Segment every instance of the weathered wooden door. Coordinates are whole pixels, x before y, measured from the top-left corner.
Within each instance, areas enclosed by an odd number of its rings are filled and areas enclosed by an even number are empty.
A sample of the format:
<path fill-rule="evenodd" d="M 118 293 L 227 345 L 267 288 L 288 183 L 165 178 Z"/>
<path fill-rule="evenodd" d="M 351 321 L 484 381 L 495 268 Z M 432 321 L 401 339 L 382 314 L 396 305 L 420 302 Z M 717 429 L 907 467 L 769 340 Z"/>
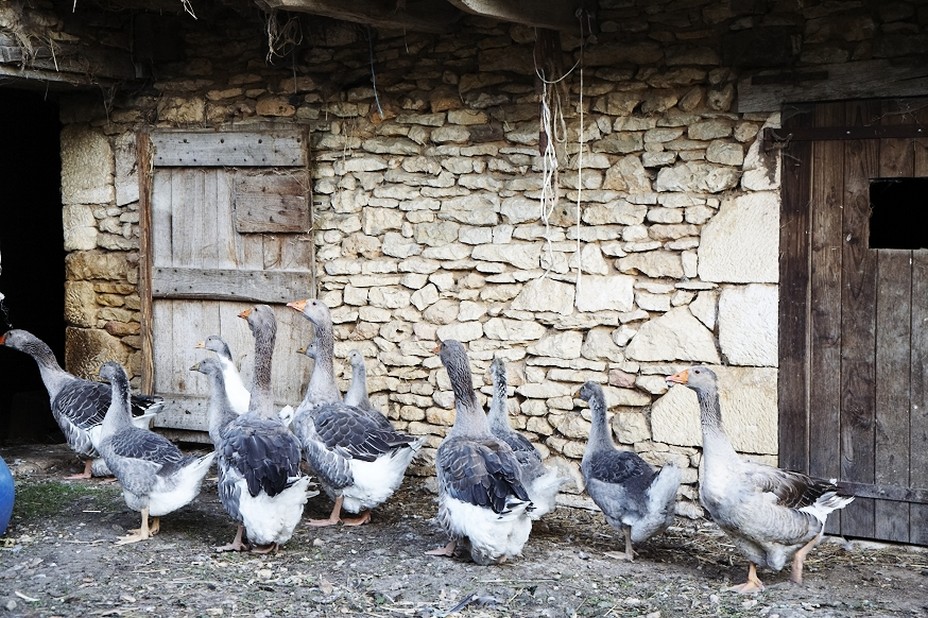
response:
<path fill-rule="evenodd" d="M 783 195 L 781 219 L 780 343 L 779 354 L 780 457 L 782 466 L 845 482 L 859 495 L 831 524 L 828 530 L 846 535 L 928 545 L 928 247 L 912 249 L 883 248 L 872 244 L 873 186 L 928 176 L 928 100 L 899 100 L 817 104 L 784 110 L 784 128 L 775 132 L 783 148 Z M 924 225 L 928 199 L 924 194 L 907 204 L 894 204 L 899 229 Z"/>
<path fill-rule="evenodd" d="M 143 192 L 142 223 L 142 278 L 143 348 L 143 383 L 148 390 L 166 398 L 167 410 L 156 419 L 156 426 L 180 431 L 180 436 L 195 440 L 195 433 L 206 429 L 206 403 L 209 390 L 205 377 L 189 368 L 209 353 L 194 346 L 211 334 L 221 335 L 229 345 L 249 385 L 254 342 L 246 322 L 238 317 L 240 311 L 259 302 L 273 306 L 278 324 L 273 370 L 275 396 L 280 404 L 298 404 L 308 377 L 309 361 L 296 351 L 311 338 L 312 328 L 304 318 L 283 304 L 291 300 L 314 296 L 310 185 L 306 133 L 298 131 L 200 132 L 158 132 L 143 140 L 139 159 L 150 171 Z"/>

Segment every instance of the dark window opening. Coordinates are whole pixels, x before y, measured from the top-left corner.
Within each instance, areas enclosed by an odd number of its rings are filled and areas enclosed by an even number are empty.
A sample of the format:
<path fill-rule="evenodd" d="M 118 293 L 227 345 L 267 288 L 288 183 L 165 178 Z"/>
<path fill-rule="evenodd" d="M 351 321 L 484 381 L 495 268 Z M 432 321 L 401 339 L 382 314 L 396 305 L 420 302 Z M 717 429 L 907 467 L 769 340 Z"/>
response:
<path fill-rule="evenodd" d="M 48 344 L 63 364 L 65 331 L 64 310 L 64 286 L 65 276 L 62 217 L 59 107 L 54 98 L 43 91 L 29 91 L 0 88 L 0 251 L 0 292 L 5 296 L 0 313 L 0 333 L 14 327 L 30 331 Z M 51 415 L 47 392 L 41 380 L 36 363 L 28 355 L 0 346 L 0 373 L 3 377 L 0 392 L 0 443 L 60 443 L 63 437 Z"/>
<path fill-rule="evenodd" d="M 908 250 L 928 248 L 928 178 L 891 178 L 870 180 L 870 214 L 869 247 L 875 249 L 901 249 Z"/>

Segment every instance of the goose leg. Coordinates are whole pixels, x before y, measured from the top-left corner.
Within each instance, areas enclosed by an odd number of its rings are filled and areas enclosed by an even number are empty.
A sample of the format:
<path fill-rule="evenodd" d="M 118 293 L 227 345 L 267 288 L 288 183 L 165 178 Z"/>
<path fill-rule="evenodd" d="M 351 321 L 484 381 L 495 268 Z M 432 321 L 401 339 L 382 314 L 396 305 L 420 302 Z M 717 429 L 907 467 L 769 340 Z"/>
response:
<path fill-rule="evenodd" d="M 371 519 L 371 514 L 370 510 L 364 510 L 358 517 L 354 518 L 341 518 L 343 525 L 348 526 L 359 526 L 369 522 Z"/>
<path fill-rule="evenodd" d="M 153 536 L 157 534 L 160 530 L 160 517 L 153 517 L 149 528 L 149 536 Z"/>
<path fill-rule="evenodd" d="M 753 562 L 749 564 L 749 569 L 747 581 L 742 584 L 729 587 L 726 590 L 738 592 L 740 594 L 745 594 L 762 591 L 765 587 L 756 575 L 756 566 Z"/>
<path fill-rule="evenodd" d="M 446 556 L 453 557 L 456 546 L 456 541 L 452 538 L 445 546 L 424 552 L 427 555 Z"/>
<path fill-rule="evenodd" d="M 92 478 L 92 460 L 89 459 L 84 461 L 85 466 L 83 472 L 67 476 L 64 479 L 68 480 L 89 479 Z"/>
<path fill-rule="evenodd" d="M 792 563 L 790 579 L 793 583 L 801 585 L 803 582 L 803 570 L 804 560 L 809 551 L 818 544 L 822 536 L 821 533 L 795 553 Z"/>
<path fill-rule="evenodd" d="M 149 512 L 148 507 L 144 507 L 141 511 L 141 525 L 139 529 L 130 530 L 128 534 L 119 538 L 115 543 L 117 545 L 123 545 L 138 542 L 143 540 L 147 540 L 151 536 L 149 526 Z"/>
<path fill-rule="evenodd" d="M 229 544 L 214 548 L 216 552 L 237 551 L 241 551 L 249 549 L 248 545 L 242 542 L 244 528 L 243 524 L 239 524 L 235 539 Z"/>
<path fill-rule="evenodd" d="M 625 556 L 629 562 L 633 562 L 635 553 L 633 549 L 631 538 L 631 530 L 630 526 L 624 526 L 623 529 L 625 540 Z"/>
<path fill-rule="evenodd" d="M 269 544 L 265 546 L 258 547 L 251 550 L 254 553 L 260 554 L 264 554 L 277 553 L 279 547 L 278 543 L 274 542 Z"/>
<path fill-rule="evenodd" d="M 310 519 L 307 523 L 307 525 L 317 527 L 323 527 L 335 525 L 341 521 L 340 513 L 343 500 L 343 498 L 340 494 L 336 499 L 329 518 L 325 519 Z"/>

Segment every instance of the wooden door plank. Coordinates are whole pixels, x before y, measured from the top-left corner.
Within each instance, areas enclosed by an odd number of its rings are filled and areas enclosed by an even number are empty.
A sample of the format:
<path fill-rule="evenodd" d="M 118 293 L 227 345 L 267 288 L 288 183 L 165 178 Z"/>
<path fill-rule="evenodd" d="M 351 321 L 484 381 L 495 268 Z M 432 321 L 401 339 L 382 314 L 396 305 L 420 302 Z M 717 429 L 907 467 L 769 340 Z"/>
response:
<path fill-rule="evenodd" d="M 153 392 L 153 381 L 154 369 L 152 327 L 153 320 L 151 286 L 151 273 L 153 265 L 152 224 L 152 174 L 148 172 L 138 173 L 139 185 L 139 221 L 140 243 L 138 292 L 140 304 L 140 312 L 141 382 L 142 392 L 149 393 Z M 151 170 L 151 145 L 149 133 L 141 131 L 136 138 L 138 170 Z"/>
<path fill-rule="evenodd" d="M 867 231 L 869 215 L 869 182 L 878 172 L 879 143 L 875 140 L 845 141 L 845 201 L 843 231 L 844 240 L 842 262 L 844 284 L 842 294 L 842 351 L 841 404 L 842 479 L 873 484 L 875 463 L 874 442 L 874 407 L 876 304 L 875 296 L 877 267 L 875 254 L 867 246 Z M 871 538 L 875 536 L 874 500 L 859 498 L 843 510 L 841 526 L 843 534 Z M 872 124 L 879 116 L 879 106 L 868 103 L 849 103 L 846 120 L 851 124 Z"/>
<path fill-rule="evenodd" d="M 172 206 L 172 174 L 170 170 L 160 170 L 152 176 L 151 217 L 151 260 L 153 266 L 173 266 L 173 251 L 171 230 Z"/>
<path fill-rule="evenodd" d="M 779 418 L 778 440 L 780 466 L 796 470 L 808 470 L 808 385 L 806 360 L 808 345 L 808 302 L 809 222 L 811 142 L 797 142 L 788 146 L 782 157 L 783 164 L 780 232 L 779 309 L 778 341 L 779 353 L 778 392 Z M 805 107 L 787 121 L 787 127 L 812 125 L 811 108 Z"/>
<path fill-rule="evenodd" d="M 876 345 L 875 436 L 875 481 L 877 485 L 908 487 L 909 478 L 910 418 L 910 359 L 912 286 L 911 251 L 879 249 L 877 253 L 878 264 Z M 914 173 L 914 139 L 881 139 L 879 143 L 879 178 L 911 177 Z M 909 542 L 910 519 L 908 505 L 886 500 L 875 500 L 876 538 L 900 542 Z M 906 120 L 897 101 L 886 101 L 883 106 L 882 122 L 883 126 L 897 126 Z"/>
<path fill-rule="evenodd" d="M 811 226 L 810 300 L 809 391 L 809 474 L 824 478 L 838 478 L 840 474 L 840 405 L 841 293 L 842 285 L 841 268 L 843 236 L 842 219 L 844 191 L 844 146 L 839 141 L 813 143 Z M 815 126 L 841 126 L 845 123 L 844 104 L 817 104 L 815 115 Z M 837 533 L 840 529 L 840 511 L 828 518 L 826 532 Z"/>
<path fill-rule="evenodd" d="M 310 286 L 312 280 L 309 272 L 264 270 L 229 270 L 174 267 L 176 268 L 154 268 L 152 274 L 152 293 L 155 298 L 232 300 L 244 302 L 284 303 L 299 295 L 294 295 L 294 290 L 304 290 Z"/>
<path fill-rule="evenodd" d="M 910 351 L 908 343 L 911 339 L 911 251 L 879 250 L 878 255 L 875 409 L 875 469 L 874 480 L 877 485 L 909 485 L 909 468 Z M 907 505 L 878 499 L 875 503 L 876 538 L 900 542 L 909 542 L 909 510 Z"/>
<path fill-rule="evenodd" d="M 928 251 L 912 251 L 912 265 L 911 360 L 910 445 L 909 464 L 910 476 L 910 487 L 928 490 Z M 910 505 L 910 542 L 928 546 L 928 505 Z M 928 177 L 928 139 L 918 139 L 915 144 L 915 176 Z M 919 121 L 928 122 L 928 110 L 923 107 L 919 114 Z"/>

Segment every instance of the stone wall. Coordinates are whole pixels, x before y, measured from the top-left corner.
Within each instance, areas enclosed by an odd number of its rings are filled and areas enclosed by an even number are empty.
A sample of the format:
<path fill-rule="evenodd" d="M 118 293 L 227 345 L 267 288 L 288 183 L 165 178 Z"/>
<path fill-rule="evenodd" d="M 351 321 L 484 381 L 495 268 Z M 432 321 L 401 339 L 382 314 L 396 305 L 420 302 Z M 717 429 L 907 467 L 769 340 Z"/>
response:
<path fill-rule="evenodd" d="M 737 62 L 725 61 L 726 37 L 766 23 L 791 26 L 794 61 L 802 65 L 887 56 L 888 40 L 904 51 L 920 30 L 913 3 L 899 2 L 873 13 L 861 3 L 768 3 L 770 12 L 737 14 L 735 2 L 646 2 L 600 0 L 599 35 L 588 40 L 562 35 L 564 80 L 548 86 L 550 109 L 563 111 L 563 121 L 551 134 L 557 157 L 556 200 L 542 207 L 545 173 L 554 170 L 539 149 L 540 86 L 535 77 L 532 29 L 474 21 L 452 36 L 381 32 L 324 20 L 302 20 L 304 43 L 269 65 L 263 27 L 236 14 L 205 16 L 185 24 L 185 60 L 154 67 L 155 79 L 146 88 L 118 95 L 103 108 L 91 95 L 63 99 L 62 178 L 67 251 L 69 348 L 110 348 L 138 368 L 138 185 L 132 137 L 141 127 L 235 127 L 258 121 L 308 124 L 312 129 L 313 185 L 319 295 L 334 311 L 338 358 L 359 347 L 369 359 L 371 398 L 407 431 L 427 436 L 430 454 L 453 420 L 451 391 L 434 349 L 436 337 L 465 341 L 482 394 L 489 395 L 487 367 L 495 354 L 509 361 L 512 422 L 549 454 L 577 465 L 585 444 L 590 416 L 574 395 L 585 379 L 604 383 L 618 441 L 655 463 L 675 462 L 684 468 L 682 514 L 699 514 L 695 499 L 700 437 L 695 396 L 683 387 L 668 391 L 663 377 L 694 362 L 717 366 L 722 384 L 723 415 L 738 450 L 775 462 L 779 203 L 779 159 L 762 144 L 762 129 L 779 125 L 779 113 L 736 113 Z"/>

